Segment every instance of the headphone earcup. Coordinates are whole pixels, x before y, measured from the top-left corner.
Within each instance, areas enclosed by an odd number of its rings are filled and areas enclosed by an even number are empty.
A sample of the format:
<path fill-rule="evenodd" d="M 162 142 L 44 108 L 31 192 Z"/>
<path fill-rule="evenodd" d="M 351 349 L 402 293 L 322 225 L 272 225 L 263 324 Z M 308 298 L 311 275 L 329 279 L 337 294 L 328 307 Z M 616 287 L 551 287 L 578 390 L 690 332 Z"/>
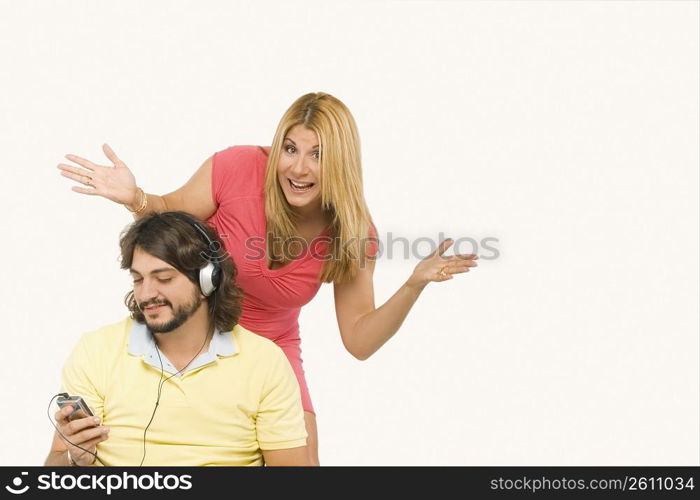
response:
<path fill-rule="evenodd" d="M 219 287 L 221 280 L 221 268 L 216 262 L 208 261 L 206 265 L 199 270 L 199 287 L 203 295 L 209 296 Z M 196 231 L 200 234 L 202 238 L 207 244 L 209 249 L 220 247 L 220 242 L 217 246 L 213 240 L 208 236 L 206 232 L 194 219 L 182 212 L 170 212 L 169 215 L 192 225 Z"/>
<path fill-rule="evenodd" d="M 199 283 L 202 294 L 206 296 L 210 296 L 215 291 L 219 284 L 220 280 L 220 272 L 219 267 L 209 261 L 206 266 L 200 269 L 199 274 Z"/>
<path fill-rule="evenodd" d="M 214 289 L 218 289 L 219 286 L 221 282 L 221 268 L 218 264 L 213 264 L 214 268 L 212 272 L 212 276 L 211 281 L 214 288 Z"/>

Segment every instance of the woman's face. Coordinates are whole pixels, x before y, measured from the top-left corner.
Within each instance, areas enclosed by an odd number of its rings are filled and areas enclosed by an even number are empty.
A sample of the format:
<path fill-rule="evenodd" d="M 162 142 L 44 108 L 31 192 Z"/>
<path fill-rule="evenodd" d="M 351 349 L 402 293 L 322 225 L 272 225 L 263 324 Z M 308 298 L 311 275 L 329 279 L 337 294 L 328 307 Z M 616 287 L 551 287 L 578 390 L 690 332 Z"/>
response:
<path fill-rule="evenodd" d="M 285 136 L 280 154 L 277 170 L 279 182 L 289 204 L 299 209 L 302 214 L 311 215 L 321 207 L 320 174 L 320 154 L 318 137 L 314 131 L 300 124 L 291 128 Z"/>

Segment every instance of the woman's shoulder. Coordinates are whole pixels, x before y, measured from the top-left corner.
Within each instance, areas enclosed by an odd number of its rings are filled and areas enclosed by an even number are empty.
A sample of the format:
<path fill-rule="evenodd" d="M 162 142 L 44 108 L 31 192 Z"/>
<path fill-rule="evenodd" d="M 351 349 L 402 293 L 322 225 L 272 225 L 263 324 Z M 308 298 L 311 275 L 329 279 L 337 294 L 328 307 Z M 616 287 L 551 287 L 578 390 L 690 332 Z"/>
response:
<path fill-rule="evenodd" d="M 236 196 L 249 196 L 258 195 L 263 184 L 269 149 L 262 146 L 248 145 L 235 145 L 219 151 L 214 154 L 212 160 L 212 182 L 213 192 L 217 201 L 221 202 L 225 193 L 227 197 Z"/>
<path fill-rule="evenodd" d="M 234 163 L 238 164 L 242 162 L 253 162 L 266 161 L 269 153 L 269 147 L 253 145 L 235 145 L 216 152 L 213 156 L 214 163 Z"/>

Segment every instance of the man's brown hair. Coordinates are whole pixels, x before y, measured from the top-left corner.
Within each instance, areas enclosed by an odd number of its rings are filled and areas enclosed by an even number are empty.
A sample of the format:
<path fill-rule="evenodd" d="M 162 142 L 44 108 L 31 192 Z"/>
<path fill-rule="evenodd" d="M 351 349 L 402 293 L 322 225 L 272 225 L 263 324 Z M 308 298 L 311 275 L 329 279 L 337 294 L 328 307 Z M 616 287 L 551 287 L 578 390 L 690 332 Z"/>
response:
<path fill-rule="evenodd" d="M 190 279 L 199 289 L 199 270 L 213 260 L 221 269 L 219 286 L 207 299 L 210 324 L 222 332 L 230 331 L 238 322 L 242 309 L 243 290 L 236 284 L 237 269 L 216 231 L 212 227 L 184 212 L 178 213 L 194 220 L 204 231 L 215 245 L 209 245 L 193 225 L 179 218 L 174 211 L 158 214 L 152 214 L 135 221 L 120 234 L 121 262 L 121 269 L 131 269 L 134 251 L 137 247 L 149 254 L 171 265 Z M 135 321 L 145 324 L 145 317 L 139 308 L 132 289 L 125 297 L 125 303 Z"/>

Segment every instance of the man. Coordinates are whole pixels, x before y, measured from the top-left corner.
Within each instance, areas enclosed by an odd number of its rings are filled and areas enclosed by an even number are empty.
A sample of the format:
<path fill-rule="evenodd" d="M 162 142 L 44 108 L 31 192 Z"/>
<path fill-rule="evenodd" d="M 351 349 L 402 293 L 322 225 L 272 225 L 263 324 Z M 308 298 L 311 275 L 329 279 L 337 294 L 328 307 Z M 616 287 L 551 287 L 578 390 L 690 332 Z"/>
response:
<path fill-rule="evenodd" d="M 67 361 L 62 374 L 62 392 L 82 397 L 96 414 L 92 417 L 83 414 L 69 422 L 73 407 L 64 407 L 55 414 L 57 430 L 45 465 L 263 465 L 309 465 L 305 426 L 298 383 L 284 352 L 272 342 L 236 324 L 241 312 L 242 290 L 235 285 L 236 267 L 229 257 L 216 254 L 223 246 L 212 228 L 180 212 L 168 212 L 139 219 L 121 234 L 121 268 L 130 270 L 134 287 L 124 300 L 132 315 L 123 321 L 84 335 Z"/>

